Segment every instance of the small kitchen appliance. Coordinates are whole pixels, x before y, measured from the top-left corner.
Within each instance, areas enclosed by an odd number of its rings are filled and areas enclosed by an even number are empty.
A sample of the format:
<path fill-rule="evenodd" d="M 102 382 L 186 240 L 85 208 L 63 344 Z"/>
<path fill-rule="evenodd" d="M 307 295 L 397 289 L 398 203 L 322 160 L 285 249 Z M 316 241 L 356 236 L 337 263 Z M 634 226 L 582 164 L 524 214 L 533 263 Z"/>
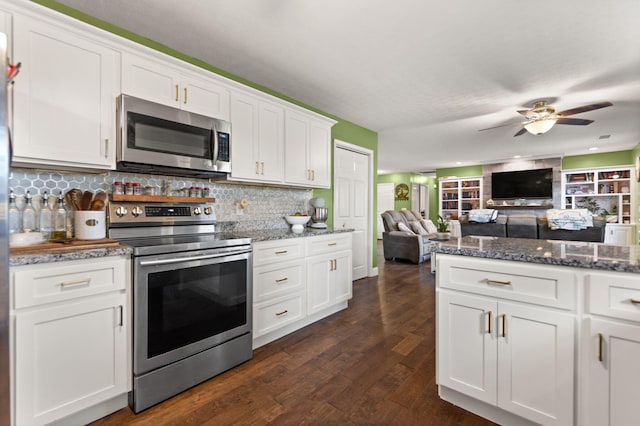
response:
<path fill-rule="evenodd" d="M 324 199 L 317 197 L 310 200 L 311 207 L 310 212 L 312 223 L 311 228 L 322 229 L 326 229 L 327 227 L 326 223 L 325 223 L 328 218 L 328 209 L 324 207 L 325 203 Z"/>

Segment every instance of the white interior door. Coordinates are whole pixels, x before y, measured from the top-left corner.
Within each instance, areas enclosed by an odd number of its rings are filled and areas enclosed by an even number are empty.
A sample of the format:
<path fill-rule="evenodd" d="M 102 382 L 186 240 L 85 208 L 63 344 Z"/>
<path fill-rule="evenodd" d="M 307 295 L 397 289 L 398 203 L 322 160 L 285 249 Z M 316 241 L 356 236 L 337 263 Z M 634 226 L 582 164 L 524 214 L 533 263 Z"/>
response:
<path fill-rule="evenodd" d="M 369 243 L 372 238 L 370 231 L 371 214 L 369 205 L 370 201 L 370 193 L 373 185 L 369 167 L 370 159 L 366 153 L 356 152 L 337 144 L 334 155 L 334 228 L 354 228 L 352 245 L 353 263 L 353 281 L 368 276 L 368 260 L 371 256 Z"/>
<path fill-rule="evenodd" d="M 377 185 L 377 200 L 378 204 L 377 209 L 377 239 L 382 239 L 382 234 L 384 230 L 383 222 L 381 216 L 382 213 L 388 210 L 394 210 L 395 206 L 394 199 L 394 183 L 383 183 Z"/>

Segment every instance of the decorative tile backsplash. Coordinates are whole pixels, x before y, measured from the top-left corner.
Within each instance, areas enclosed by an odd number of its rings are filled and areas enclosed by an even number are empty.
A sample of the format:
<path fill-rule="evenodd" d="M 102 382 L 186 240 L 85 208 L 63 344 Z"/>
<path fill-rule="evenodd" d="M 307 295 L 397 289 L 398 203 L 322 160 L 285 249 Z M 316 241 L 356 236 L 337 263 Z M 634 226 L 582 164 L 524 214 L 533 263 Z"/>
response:
<path fill-rule="evenodd" d="M 210 187 L 210 196 L 216 199 L 215 206 L 219 231 L 247 231 L 269 229 L 283 229 L 289 226 L 284 219 L 284 215 L 296 212 L 307 212 L 309 208 L 309 201 L 312 197 L 312 189 L 279 188 L 227 183 L 212 183 L 205 179 L 197 179 L 168 176 L 111 172 L 99 174 L 52 171 L 12 168 L 9 177 L 9 186 L 17 196 L 17 203 L 20 208 L 23 203 L 23 197 L 28 189 L 34 198 L 35 205 L 39 206 L 41 196 L 44 191 L 57 196 L 60 191 L 64 193 L 73 188 L 95 192 L 100 190 L 111 193 L 114 182 L 139 182 L 143 188 L 149 185 L 164 189 L 168 183 L 173 191 L 193 186 Z M 248 201 L 244 208 L 239 208 L 239 202 L 244 199 Z"/>

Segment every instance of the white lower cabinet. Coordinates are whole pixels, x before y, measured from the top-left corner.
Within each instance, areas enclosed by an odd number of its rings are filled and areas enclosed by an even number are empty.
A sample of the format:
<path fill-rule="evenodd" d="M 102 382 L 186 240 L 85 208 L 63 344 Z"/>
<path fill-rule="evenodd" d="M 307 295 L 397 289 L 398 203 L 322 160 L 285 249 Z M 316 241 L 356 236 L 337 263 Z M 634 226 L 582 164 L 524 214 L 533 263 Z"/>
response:
<path fill-rule="evenodd" d="M 582 424 L 590 426 L 618 426 L 638 424 L 637 408 L 640 398 L 640 277 L 630 274 L 614 274 L 592 273 L 587 276 L 587 309 L 588 317 L 582 353 L 585 367 L 585 379 Z"/>
<path fill-rule="evenodd" d="M 307 279 L 308 311 L 311 314 L 321 311 L 337 303 L 347 301 L 352 297 L 351 260 L 351 250 L 334 254 L 326 254 L 310 257 L 308 261 Z"/>
<path fill-rule="evenodd" d="M 327 235 L 295 238 L 254 243 L 253 296 L 253 348 L 261 346 L 347 307 L 347 301 L 352 297 L 351 262 L 351 233 L 339 233 Z"/>
<path fill-rule="evenodd" d="M 549 298 L 548 303 L 562 308 L 544 306 L 528 302 L 544 300 L 548 293 L 559 294 L 551 289 L 562 286 L 574 290 L 575 284 L 570 275 L 560 273 L 560 279 L 553 281 L 545 267 L 521 263 L 443 256 L 439 254 L 437 270 L 438 279 L 437 314 L 437 381 L 440 386 L 486 404 L 482 407 L 492 407 L 536 424 L 551 425 L 572 425 L 574 421 L 574 342 L 576 315 L 571 309 L 573 304 L 565 295 L 555 299 Z M 513 422 L 497 415 L 491 419 L 500 422 Z"/>
<path fill-rule="evenodd" d="M 42 425 L 59 420 L 66 421 L 68 417 L 118 397 L 126 403 L 126 394 L 131 388 L 130 369 L 130 311 L 128 298 L 130 283 L 130 261 L 128 257 L 110 257 L 100 259 L 82 260 L 12 268 L 11 272 L 12 309 L 13 335 L 12 339 L 13 369 L 14 424 Z M 109 413 L 98 408 L 93 418 L 90 413 L 81 418 L 85 421 L 94 420 Z"/>
<path fill-rule="evenodd" d="M 540 424 L 572 425 L 573 411 L 573 375 L 574 367 L 573 354 L 574 316 L 548 309 L 472 295 L 460 294 L 443 290 L 439 296 L 440 309 L 439 318 L 439 384 L 450 388 Z"/>
<path fill-rule="evenodd" d="M 635 231 L 635 225 L 625 224 L 613 224 L 607 223 L 605 226 L 605 233 L 604 242 L 605 244 L 620 245 L 628 246 L 629 245 L 634 245 Z"/>

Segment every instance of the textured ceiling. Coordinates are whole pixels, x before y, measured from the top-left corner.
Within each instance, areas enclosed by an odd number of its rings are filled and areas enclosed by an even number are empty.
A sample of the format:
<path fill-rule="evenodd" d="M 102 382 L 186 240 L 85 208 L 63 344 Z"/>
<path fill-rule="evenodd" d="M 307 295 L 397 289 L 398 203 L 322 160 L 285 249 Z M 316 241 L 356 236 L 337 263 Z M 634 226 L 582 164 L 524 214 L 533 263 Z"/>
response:
<path fill-rule="evenodd" d="M 588 148 L 598 145 L 600 152 L 633 148 L 640 140 L 640 0 L 540 0 L 533 2 L 506 0 L 393 0 L 182 0 L 60 0 L 64 4 L 154 40 L 237 75 L 379 133 L 379 171 L 430 171 L 438 168 L 472 164 L 502 162 L 514 157 L 535 158 L 589 153 Z M 557 125 L 545 135 L 525 135 L 514 138 L 522 120 L 515 110 L 531 107 L 537 99 L 551 99 L 557 111 L 602 101 L 611 101 L 614 106 L 573 116 L 596 121 L 588 126 Z M 477 130 L 507 123 L 515 125 L 481 132 Z"/>

